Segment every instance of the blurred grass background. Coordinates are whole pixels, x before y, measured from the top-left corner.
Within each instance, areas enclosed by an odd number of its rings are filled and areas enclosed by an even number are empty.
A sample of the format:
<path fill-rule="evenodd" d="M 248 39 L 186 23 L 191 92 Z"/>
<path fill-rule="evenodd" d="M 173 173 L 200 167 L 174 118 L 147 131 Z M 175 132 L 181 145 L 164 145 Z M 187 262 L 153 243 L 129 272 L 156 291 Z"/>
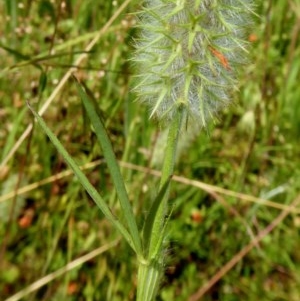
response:
<path fill-rule="evenodd" d="M 153 121 L 149 121 L 147 109 L 139 106 L 130 90 L 131 69 L 128 60 L 132 54 L 135 20 L 132 14 L 140 8 L 136 0 L 126 3 L 119 1 L 64 0 L 52 1 L 48 0 L 32 1 L 2 0 L 0 4 L 0 218 L 0 300 L 4 300 L 21 290 L 101 246 L 108 247 L 106 251 L 58 277 L 53 276 L 49 282 L 18 300 L 135 300 L 136 264 L 127 245 L 119 240 L 113 248 L 109 244 L 119 238 L 72 175 L 64 175 L 66 166 L 40 128 L 34 126 L 22 143 L 16 144 L 33 120 L 26 106 L 26 99 L 36 108 L 41 108 L 52 97 L 44 113 L 45 120 L 79 164 L 87 167 L 85 171 L 91 181 L 117 213 L 119 209 L 108 173 L 94 135 L 87 122 L 73 82 L 69 79 L 55 92 L 63 77 L 82 55 L 86 55 L 74 73 L 84 84 L 102 112 L 117 156 L 120 160 L 145 168 L 138 170 L 129 165 L 121 165 L 136 215 L 141 222 L 153 197 L 152 192 L 158 180 L 147 168 L 159 169 L 162 158 L 163 130 Z M 196 180 L 229 190 L 287 205 L 296 198 L 300 190 L 300 73 L 300 6 L 297 0 L 269 0 L 257 5 L 256 11 L 258 15 L 249 34 L 251 44 L 250 61 L 239 74 L 240 92 L 232 94 L 235 104 L 210 125 L 209 131 L 196 129 L 183 134 L 175 173 L 187 179 Z M 166 269 L 159 300 L 188 300 L 263 229 L 280 214 L 280 210 L 259 203 L 247 202 L 236 196 L 200 189 L 187 182 L 174 182 L 170 203 L 174 207 L 170 227 Z M 300 217 L 294 212 L 285 219 L 202 296 L 201 300 L 293 300 L 300 301 Z M 97 43 L 87 51 L 87 46 L 93 38 Z M 28 190 L 23 193 L 12 193 L 22 187 Z M 87 164 L 97 161 L 90 169 Z M 117 13 L 117 18 L 108 22 Z"/>

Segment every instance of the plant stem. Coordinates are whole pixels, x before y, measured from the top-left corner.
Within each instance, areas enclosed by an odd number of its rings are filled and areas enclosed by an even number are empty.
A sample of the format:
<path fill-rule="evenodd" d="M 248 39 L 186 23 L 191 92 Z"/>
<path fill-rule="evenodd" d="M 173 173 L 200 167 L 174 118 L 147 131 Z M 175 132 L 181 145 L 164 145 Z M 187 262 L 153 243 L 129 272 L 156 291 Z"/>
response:
<path fill-rule="evenodd" d="M 176 153 L 177 147 L 178 138 L 181 126 L 182 116 L 183 111 L 180 110 L 174 119 L 173 119 L 169 130 L 165 152 L 165 155 L 159 189 L 160 191 L 166 184 L 168 187 L 154 220 L 153 228 L 152 233 L 150 238 L 149 249 L 149 253 L 148 251 L 149 258 L 154 258 L 161 247 L 159 245 L 161 241 L 162 233 L 164 227 L 165 221 L 165 217 L 167 214 L 167 207 L 169 196 L 169 186 L 167 183 L 172 175 L 173 173 Z"/>
<path fill-rule="evenodd" d="M 167 184 L 167 190 L 162 199 L 158 209 L 154 218 L 153 226 L 149 239 L 149 244 L 148 242 L 149 247 L 145 255 L 146 259 L 139 261 L 138 278 L 137 301 L 152 301 L 156 296 L 163 268 L 163 261 L 164 257 L 163 250 L 163 245 L 167 221 L 164 217 L 168 214 L 169 184 L 169 180 L 173 173 L 178 139 L 182 121 L 183 111 L 181 109 L 172 121 L 169 130 L 161 179 L 159 187 L 159 192 Z"/>

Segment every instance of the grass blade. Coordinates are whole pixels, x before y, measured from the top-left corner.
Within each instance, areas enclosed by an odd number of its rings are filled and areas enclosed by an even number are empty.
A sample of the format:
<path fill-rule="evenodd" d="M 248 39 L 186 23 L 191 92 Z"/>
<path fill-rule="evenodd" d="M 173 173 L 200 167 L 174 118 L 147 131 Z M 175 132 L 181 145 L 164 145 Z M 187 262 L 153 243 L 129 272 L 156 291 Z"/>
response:
<path fill-rule="evenodd" d="M 144 248 L 148 251 L 148 248 L 152 231 L 153 231 L 153 228 L 154 220 L 158 210 L 161 203 L 164 199 L 169 187 L 171 176 L 169 179 L 163 186 L 160 190 L 151 207 L 149 211 L 144 224 L 143 233 Z"/>
<path fill-rule="evenodd" d="M 76 85 L 80 96 L 85 108 L 90 121 L 94 128 L 98 141 L 100 144 L 110 172 L 119 200 L 121 206 L 123 211 L 124 217 L 127 223 L 129 231 L 131 235 L 137 254 L 142 255 L 142 247 L 141 240 L 132 208 L 130 203 L 121 172 L 112 147 L 110 140 L 108 136 L 104 125 L 98 113 L 96 108 L 87 94 L 79 83 L 77 79 L 75 78 Z"/>
<path fill-rule="evenodd" d="M 66 162 L 73 171 L 76 176 L 81 184 L 97 205 L 105 216 L 116 228 L 126 240 L 133 249 L 135 250 L 131 237 L 127 230 L 124 226 L 112 213 L 110 209 L 95 188 L 91 184 L 87 178 L 76 163 L 68 153 L 66 149 L 63 146 L 58 139 L 54 134 L 48 127 L 44 121 L 34 109 L 28 104 L 29 108 L 35 117 L 38 123 L 47 135 L 57 150 L 62 156 Z"/>

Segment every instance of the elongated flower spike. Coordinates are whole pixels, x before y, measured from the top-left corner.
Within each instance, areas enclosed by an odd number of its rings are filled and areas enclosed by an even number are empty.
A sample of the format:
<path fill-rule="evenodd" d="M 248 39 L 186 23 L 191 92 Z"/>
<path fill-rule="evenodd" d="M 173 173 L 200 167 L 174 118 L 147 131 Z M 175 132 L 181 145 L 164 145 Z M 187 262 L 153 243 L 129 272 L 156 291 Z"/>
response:
<path fill-rule="evenodd" d="M 134 89 L 137 93 L 139 101 L 147 103 L 151 112 L 151 117 L 156 116 L 158 120 L 167 122 L 173 119 L 175 114 L 185 112 L 185 116 L 199 122 L 201 126 L 205 126 L 208 120 L 215 116 L 217 112 L 232 102 L 228 92 L 236 87 L 236 71 L 238 66 L 245 62 L 247 43 L 244 38 L 247 28 L 251 23 L 251 17 L 253 4 L 253 0 L 147 0 L 143 9 L 139 14 L 139 23 L 140 35 L 136 42 L 136 49 L 133 59 L 136 70 L 136 84 Z"/>

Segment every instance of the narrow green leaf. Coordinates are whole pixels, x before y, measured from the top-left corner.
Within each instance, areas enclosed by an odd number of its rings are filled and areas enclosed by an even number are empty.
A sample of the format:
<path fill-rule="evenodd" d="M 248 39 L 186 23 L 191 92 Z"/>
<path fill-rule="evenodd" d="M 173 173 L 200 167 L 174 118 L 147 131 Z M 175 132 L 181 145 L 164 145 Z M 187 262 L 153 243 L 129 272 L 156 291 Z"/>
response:
<path fill-rule="evenodd" d="M 39 93 L 42 93 L 44 90 L 46 86 L 47 82 L 47 75 L 45 71 L 43 70 L 42 70 L 39 80 Z"/>
<path fill-rule="evenodd" d="M 2 44 L 0 44 L 0 47 L 9 53 L 15 56 L 16 59 L 23 60 L 28 60 L 31 58 L 27 55 L 23 54 L 19 51 L 12 48 L 4 45 Z"/>
<path fill-rule="evenodd" d="M 152 234 L 154 221 L 161 203 L 164 199 L 168 190 L 171 178 L 171 176 L 166 183 L 163 185 L 153 203 L 147 215 L 144 225 L 143 232 L 143 236 L 144 248 L 148 253 L 148 249 L 151 235 Z"/>
<path fill-rule="evenodd" d="M 66 149 L 63 146 L 58 139 L 54 134 L 48 127 L 44 121 L 32 107 L 28 104 L 29 108 L 35 117 L 38 123 L 47 135 L 53 144 L 77 177 L 79 181 L 100 209 L 105 216 L 115 227 L 121 234 L 130 245 L 134 251 L 136 251 L 130 235 L 127 230 L 124 226 L 112 213 L 110 209 L 100 195 L 92 185 L 76 163 L 68 153 Z"/>
<path fill-rule="evenodd" d="M 98 141 L 100 144 L 110 172 L 119 200 L 121 206 L 123 211 L 124 217 L 127 223 L 128 227 L 130 233 L 138 255 L 142 255 L 142 245 L 141 240 L 131 205 L 128 196 L 118 163 L 116 158 L 109 138 L 104 125 L 99 114 L 97 109 L 90 99 L 87 94 L 79 83 L 77 79 L 74 77 L 78 91 L 88 115 L 92 125 L 93 125 Z"/>
<path fill-rule="evenodd" d="M 4 49 L 6 51 L 11 54 L 18 60 L 30 60 L 30 56 L 28 55 L 26 55 L 17 50 L 6 46 L 1 43 L 0 44 L 0 48 Z M 40 70 L 42 70 L 42 67 L 38 64 L 34 62 L 31 64 Z"/>

